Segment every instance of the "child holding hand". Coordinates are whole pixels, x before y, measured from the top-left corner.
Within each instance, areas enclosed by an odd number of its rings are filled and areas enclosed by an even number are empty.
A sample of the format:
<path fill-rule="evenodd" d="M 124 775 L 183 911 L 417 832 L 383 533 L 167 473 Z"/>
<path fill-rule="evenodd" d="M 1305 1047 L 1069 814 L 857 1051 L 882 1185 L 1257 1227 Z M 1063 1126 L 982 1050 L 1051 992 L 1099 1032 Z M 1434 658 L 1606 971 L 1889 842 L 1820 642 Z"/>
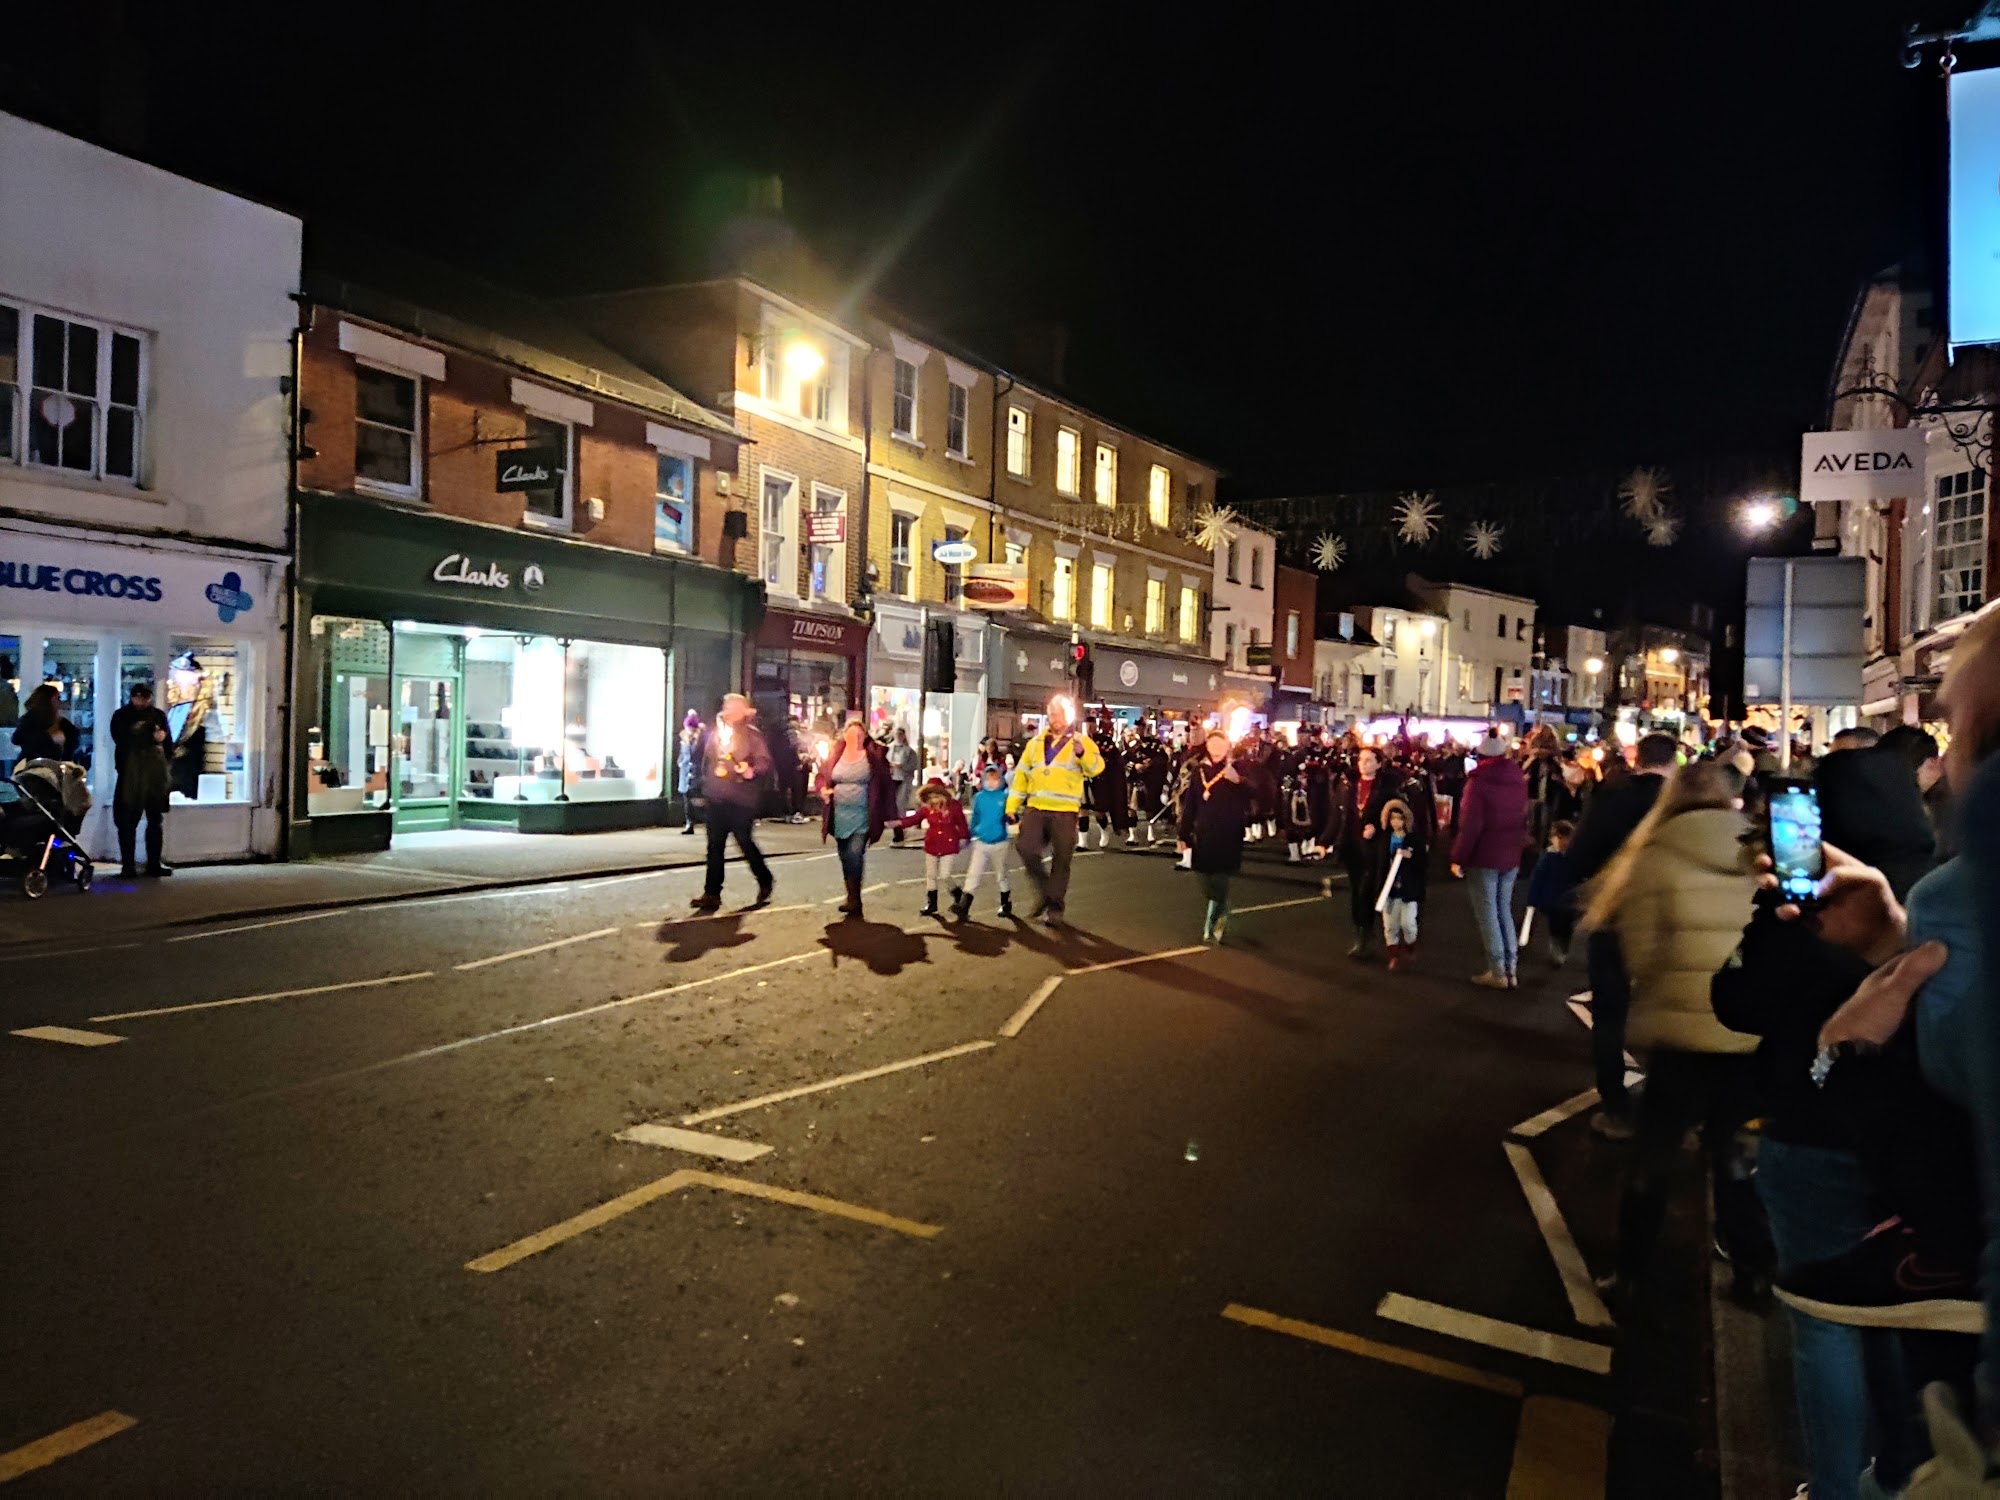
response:
<path fill-rule="evenodd" d="M 941 775 L 934 772 L 919 794 L 919 806 L 894 825 L 901 828 L 923 825 L 924 831 L 926 901 L 920 915 L 937 916 L 940 878 L 949 875 L 956 856 L 969 842 L 970 832 L 964 808 L 951 793 Z M 953 900 L 955 909 L 963 893 L 954 887 Z"/>
<path fill-rule="evenodd" d="M 1008 865 L 1010 851 L 1006 809 L 1006 769 L 996 761 L 990 761 L 982 768 L 980 788 L 973 794 L 970 824 L 971 852 L 962 888 L 954 894 L 954 913 L 962 921 L 969 913 L 973 899 L 989 867 L 996 872 L 999 891 L 998 915 L 1005 919 L 1013 916 Z"/>

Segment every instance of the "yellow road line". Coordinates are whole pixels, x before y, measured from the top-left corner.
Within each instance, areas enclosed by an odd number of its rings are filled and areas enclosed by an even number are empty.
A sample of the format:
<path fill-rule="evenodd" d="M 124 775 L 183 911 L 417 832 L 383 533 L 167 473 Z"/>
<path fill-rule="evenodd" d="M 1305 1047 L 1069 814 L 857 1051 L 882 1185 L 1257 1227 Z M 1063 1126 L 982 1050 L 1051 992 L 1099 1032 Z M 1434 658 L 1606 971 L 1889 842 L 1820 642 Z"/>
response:
<path fill-rule="evenodd" d="M 1525 1390 L 1518 1381 L 1464 1365 L 1377 1342 L 1359 1336 L 1232 1303 L 1224 1308 L 1222 1316 L 1242 1324 L 1288 1335 L 1342 1351 L 1457 1382 L 1507 1397 L 1521 1397 Z"/>
<path fill-rule="evenodd" d="M 737 1103 L 681 1116 L 677 1122 L 683 1126 L 691 1126 L 766 1106 L 876 1078 L 991 1048 L 997 1043 L 983 1039 L 942 1050 L 817 1082 L 759 1096 Z"/>
<path fill-rule="evenodd" d="M 843 1201 L 691 1169 L 681 1169 L 466 1263 L 466 1269 L 477 1273 L 494 1273 L 614 1220 L 656 1200 L 690 1186 L 702 1186 L 818 1211 L 920 1238 L 931 1238 L 941 1232 L 941 1226 L 923 1224 Z"/>
<path fill-rule="evenodd" d="M 1059 973 L 1047 977 L 1023 1005 L 1000 1028 L 999 1035 L 1006 1038 L 1016 1038 L 1040 1008 L 1061 984 L 1065 976 Z"/>
<path fill-rule="evenodd" d="M 136 1425 L 136 1419 L 116 1411 L 108 1411 L 72 1425 L 0 1456 L 0 1483 L 7 1482 L 71 1456 L 103 1440 L 116 1435 Z"/>
<path fill-rule="evenodd" d="M 1318 903 L 1331 899 L 1323 895 L 1315 895 L 1307 897 L 1290 899 L 1232 908 L 1229 914 L 1233 916 Z"/>
<path fill-rule="evenodd" d="M 1595 1407 L 1545 1396 L 1531 1396 L 1524 1400 L 1505 1500 L 1602 1500 L 1606 1489 L 1610 1414 Z"/>
<path fill-rule="evenodd" d="M 99 1023 L 182 1013 L 304 997 L 367 988 L 401 984 L 435 977 L 434 970 L 231 998 L 94 1016 L 89 1019 Z"/>

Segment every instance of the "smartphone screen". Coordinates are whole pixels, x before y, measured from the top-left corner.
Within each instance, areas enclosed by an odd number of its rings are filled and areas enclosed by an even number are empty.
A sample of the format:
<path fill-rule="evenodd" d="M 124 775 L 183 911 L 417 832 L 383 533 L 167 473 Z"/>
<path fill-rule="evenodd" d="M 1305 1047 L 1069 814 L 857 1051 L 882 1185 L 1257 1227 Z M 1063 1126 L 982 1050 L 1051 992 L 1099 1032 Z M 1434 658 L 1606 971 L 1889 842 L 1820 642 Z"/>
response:
<path fill-rule="evenodd" d="M 1781 893 L 1788 899 L 1801 900 L 1811 897 L 1824 871 L 1821 820 L 1816 788 L 1804 782 L 1779 782 L 1770 788 L 1768 807 L 1771 858 Z"/>

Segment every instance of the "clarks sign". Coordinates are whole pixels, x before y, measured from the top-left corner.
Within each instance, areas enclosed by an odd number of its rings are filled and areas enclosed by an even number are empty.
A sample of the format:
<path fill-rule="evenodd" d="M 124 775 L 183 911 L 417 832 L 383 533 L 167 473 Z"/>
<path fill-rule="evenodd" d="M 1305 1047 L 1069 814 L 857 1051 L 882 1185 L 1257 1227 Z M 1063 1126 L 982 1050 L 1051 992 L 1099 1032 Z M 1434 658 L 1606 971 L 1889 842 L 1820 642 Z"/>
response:
<path fill-rule="evenodd" d="M 1918 429 L 1876 429 L 1803 434 L 1800 499 L 1807 503 L 1847 500 L 1877 500 L 1914 497 L 1924 492 L 1924 434 Z"/>
<path fill-rule="evenodd" d="M 443 558 L 434 566 L 431 577 L 437 583 L 499 591 L 508 589 L 515 579 L 496 562 L 489 562 L 483 567 L 475 567 L 471 559 L 464 554 L 452 553 Z M 522 588 L 530 594 L 539 592 L 545 582 L 541 566 L 530 563 L 522 569 L 520 580 Z"/>
<path fill-rule="evenodd" d="M 501 449 L 496 455 L 496 490 L 501 493 L 523 492 L 553 487 L 557 482 L 559 459 L 557 452 L 551 448 Z"/>

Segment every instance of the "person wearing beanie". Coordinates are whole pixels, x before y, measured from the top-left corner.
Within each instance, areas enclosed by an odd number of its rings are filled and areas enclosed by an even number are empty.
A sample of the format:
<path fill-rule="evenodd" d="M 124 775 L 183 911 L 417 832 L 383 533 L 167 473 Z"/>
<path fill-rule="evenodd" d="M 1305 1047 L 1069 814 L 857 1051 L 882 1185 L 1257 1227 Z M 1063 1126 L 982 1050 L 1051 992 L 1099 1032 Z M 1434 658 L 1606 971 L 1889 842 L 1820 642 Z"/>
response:
<path fill-rule="evenodd" d="M 690 708 L 686 713 L 678 744 L 676 786 L 683 808 L 683 835 L 694 834 L 694 800 L 699 781 L 702 728 L 700 715 Z"/>
<path fill-rule="evenodd" d="M 1479 744 L 1477 764 L 1465 782 L 1452 861 L 1453 872 L 1465 878 L 1485 953 L 1487 968 L 1472 981 L 1485 988 L 1510 989 L 1517 987 L 1518 939 L 1512 911 L 1512 897 L 1527 837 L 1529 805 L 1526 777 L 1520 765 L 1506 754 L 1506 742 L 1491 731 Z"/>

